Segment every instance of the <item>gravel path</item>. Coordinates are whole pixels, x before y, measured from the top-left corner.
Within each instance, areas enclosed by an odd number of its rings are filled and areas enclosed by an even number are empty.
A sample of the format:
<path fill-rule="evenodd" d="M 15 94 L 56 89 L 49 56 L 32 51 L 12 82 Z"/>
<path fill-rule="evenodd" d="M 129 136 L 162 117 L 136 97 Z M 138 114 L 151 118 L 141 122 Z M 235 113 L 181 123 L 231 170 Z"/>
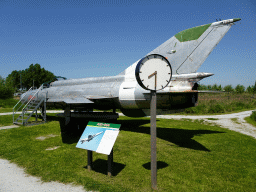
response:
<path fill-rule="evenodd" d="M 46 182 L 42 183 L 42 181 L 37 177 L 27 175 L 22 168 L 18 167 L 15 163 L 11 163 L 7 160 L 0 159 L 0 191 L 3 192 L 86 192 L 82 186 L 73 186 L 69 184 L 64 184 L 56 182 Z"/>
<path fill-rule="evenodd" d="M 254 110 L 249 110 L 251 111 L 246 111 L 237 113 L 221 115 L 198 115 L 194 116 L 184 115 L 158 115 L 157 118 L 172 119 L 180 119 L 184 118 L 189 119 L 203 119 L 203 120 L 211 123 L 215 123 L 220 126 L 224 128 L 227 128 L 234 131 L 239 132 L 243 134 L 251 136 L 255 138 L 256 138 L 256 127 L 249 124 L 244 120 L 244 118 L 250 116 Z M 237 122 L 232 121 L 233 118 L 237 118 Z M 210 120 L 207 118 L 212 118 L 217 119 L 219 120 Z"/>

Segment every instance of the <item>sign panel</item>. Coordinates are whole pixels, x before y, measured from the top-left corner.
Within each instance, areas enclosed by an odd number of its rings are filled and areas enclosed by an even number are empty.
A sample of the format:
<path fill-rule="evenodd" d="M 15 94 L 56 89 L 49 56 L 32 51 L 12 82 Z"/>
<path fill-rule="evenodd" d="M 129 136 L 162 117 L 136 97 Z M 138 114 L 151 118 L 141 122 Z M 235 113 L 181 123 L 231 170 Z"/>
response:
<path fill-rule="evenodd" d="M 119 132 L 120 124 L 112 124 L 108 123 L 94 122 L 90 121 L 84 131 L 81 137 L 76 146 L 78 148 L 89 150 L 108 155 L 110 154 L 117 137 Z"/>

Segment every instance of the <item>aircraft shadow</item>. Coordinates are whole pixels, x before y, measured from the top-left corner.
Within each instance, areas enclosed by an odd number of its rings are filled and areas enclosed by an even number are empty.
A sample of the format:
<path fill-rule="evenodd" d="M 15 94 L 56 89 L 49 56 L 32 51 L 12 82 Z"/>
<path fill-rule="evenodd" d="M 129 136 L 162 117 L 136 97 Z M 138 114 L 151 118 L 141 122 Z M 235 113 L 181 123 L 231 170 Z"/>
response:
<path fill-rule="evenodd" d="M 96 159 L 98 160 L 93 161 L 92 165 L 92 169 L 93 171 L 107 175 L 108 171 L 108 160 L 100 159 Z M 113 162 L 112 167 L 112 176 L 116 176 L 117 175 L 124 169 L 126 165 L 119 163 Z M 87 166 L 84 166 L 85 169 L 87 169 Z"/>
<path fill-rule="evenodd" d="M 89 120 L 88 120 L 81 118 L 72 118 L 68 125 L 65 125 L 65 118 L 61 117 L 57 117 L 57 121 L 59 121 L 60 125 L 62 140 L 63 143 L 71 144 L 76 143 L 78 142 L 87 125 L 89 121 Z M 91 122 L 92 121 L 101 122 L 118 123 L 114 120 L 110 121 L 103 121 L 95 119 L 90 119 Z"/>
<path fill-rule="evenodd" d="M 199 135 L 208 134 L 225 133 L 223 132 L 207 130 L 192 130 L 173 128 L 162 128 L 158 127 L 157 130 L 157 138 L 163 139 L 180 147 L 197 150 L 206 151 L 211 151 L 198 142 L 193 139 L 194 136 Z M 53 119 L 59 121 L 61 130 L 61 134 L 63 143 L 72 144 L 78 142 L 88 122 L 83 119 L 73 118 L 69 124 L 65 126 L 65 119 L 60 117 L 50 117 Z M 149 134 L 150 136 L 150 126 L 146 127 L 142 127 L 141 125 L 149 124 L 151 120 L 138 120 L 117 120 L 117 122 L 112 122 L 115 123 L 121 124 L 120 130 Z"/>
<path fill-rule="evenodd" d="M 193 141 L 193 137 L 197 135 L 208 134 L 224 133 L 224 132 L 205 130 L 189 130 L 185 129 L 169 128 L 157 128 L 157 138 L 160 138 L 175 144 L 179 146 L 180 147 L 192 149 L 196 150 L 207 151 L 211 151 L 198 142 L 194 140 Z M 148 127 L 141 127 L 141 125 L 150 123 L 150 120 L 118 120 L 118 123 L 121 124 L 121 130 L 135 132 L 141 133 L 150 134 L 150 126 Z"/>

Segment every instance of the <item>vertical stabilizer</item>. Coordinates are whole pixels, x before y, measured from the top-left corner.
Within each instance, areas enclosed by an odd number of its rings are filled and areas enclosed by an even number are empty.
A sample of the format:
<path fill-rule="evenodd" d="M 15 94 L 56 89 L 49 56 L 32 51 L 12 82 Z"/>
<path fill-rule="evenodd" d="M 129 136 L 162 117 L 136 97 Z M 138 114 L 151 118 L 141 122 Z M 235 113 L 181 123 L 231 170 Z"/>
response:
<path fill-rule="evenodd" d="M 173 75 L 178 74 L 187 74 L 196 72 L 206 59 L 215 47 L 220 41 L 228 31 L 235 22 L 242 19 L 238 18 L 236 19 L 232 19 L 224 20 L 192 28 L 180 32 L 146 55 L 155 54 L 159 54 L 167 58 L 170 63 L 172 67 L 172 71 Z M 133 79 L 135 82 L 135 70 L 136 66 L 139 61 L 138 61 L 118 75 L 125 75 L 126 79 Z"/>
<path fill-rule="evenodd" d="M 173 74 L 186 74 L 196 72 L 210 54 L 214 48 L 228 31 L 234 22 L 241 20 L 239 19 L 228 19 L 230 20 L 225 20 L 212 23 L 188 29 L 180 32 L 171 38 L 151 52 L 147 55 L 154 54 L 159 54 L 164 56 L 168 58 L 168 59 L 171 64 L 173 70 Z"/>

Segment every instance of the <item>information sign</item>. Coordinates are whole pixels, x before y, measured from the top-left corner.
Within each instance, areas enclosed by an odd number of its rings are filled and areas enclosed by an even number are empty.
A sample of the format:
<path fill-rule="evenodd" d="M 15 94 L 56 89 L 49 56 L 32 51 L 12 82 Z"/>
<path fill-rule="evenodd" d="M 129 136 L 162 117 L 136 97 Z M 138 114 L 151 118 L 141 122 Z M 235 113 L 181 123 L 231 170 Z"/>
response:
<path fill-rule="evenodd" d="M 80 148 L 88 150 L 93 151 L 107 155 L 110 155 L 112 149 L 117 137 L 119 133 L 120 124 L 112 124 L 108 123 L 94 122 L 90 121 L 84 131 L 81 137 L 76 146 L 78 148 Z"/>

